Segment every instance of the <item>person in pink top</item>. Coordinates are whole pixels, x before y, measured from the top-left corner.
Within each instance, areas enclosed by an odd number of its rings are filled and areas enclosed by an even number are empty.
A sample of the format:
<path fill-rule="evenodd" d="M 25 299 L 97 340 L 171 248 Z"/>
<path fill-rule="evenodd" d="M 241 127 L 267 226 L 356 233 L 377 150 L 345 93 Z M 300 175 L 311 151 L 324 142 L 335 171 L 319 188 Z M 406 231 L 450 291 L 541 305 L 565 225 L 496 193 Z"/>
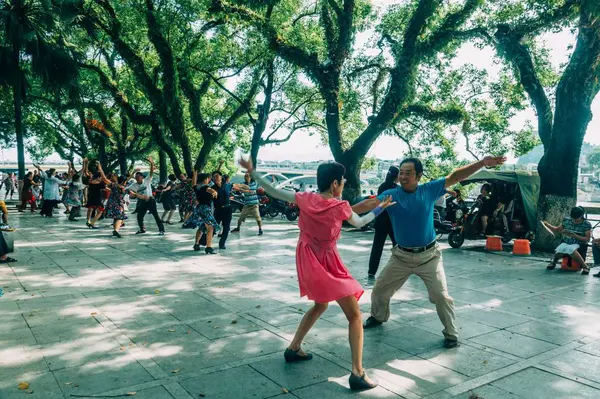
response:
<path fill-rule="evenodd" d="M 353 212 L 349 202 L 340 200 L 344 185 L 345 167 L 338 163 L 325 163 L 320 165 L 317 170 L 318 193 L 306 192 L 295 192 L 275 188 L 255 171 L 251 160 L 240 159 L 240 165 L 248 170 L 257 183 L 264 188 L 267 194 L 284 201 L 296 203 L 300 210 L 299 226 L 300 234 L 296 252 L 296 262 L 300 294 L 315 302 L 314 306 L 305 314 L 297 329 L 294 339 L 284 353 L 286 362 L 294 362 L 312 359 L 312 355 L 304 352 L 301 348 L 302 340 L 327 308 L 329 302 L 336 301 L 343 310 L 349 322 L 349 338 L 352 355 L 352 372 L 348 381 L 352 390 L 361 390 L 374 388 L 378 385 L 368 378 L 362 366 L 363 331 L 358 301 L 364 291 L 360 284 L 351 276 L 341 260 L 336 244 L 341 232 L 342 222 L 347 221 L 354 226 L 360 227 L 370 222 L 386 208 L 393 205 L 390 198 L 381 202 L 377 208 L 362 217 Z"/>

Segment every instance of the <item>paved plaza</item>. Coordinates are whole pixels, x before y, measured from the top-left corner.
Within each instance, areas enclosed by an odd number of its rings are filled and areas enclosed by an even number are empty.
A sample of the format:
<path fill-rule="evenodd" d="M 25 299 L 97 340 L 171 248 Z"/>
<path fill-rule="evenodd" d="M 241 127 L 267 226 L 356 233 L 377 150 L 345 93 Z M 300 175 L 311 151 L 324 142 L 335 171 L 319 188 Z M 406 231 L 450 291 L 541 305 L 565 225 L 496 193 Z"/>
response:
<path fill-rule="evenodd" d="M 350 393 L 347 381 L 351 368 L 346 319 L 338 306 L 333 303 L 306 338 L 305 349 L 316 354 L 312 361 L 299 364 L 285 364 L 282 354 L 309 302 L 299 297 L 294 260 L 297 224 L 282 221 L 266 222 L 265 235 L 258 238 L 255 223 L 245 223 L 241 235 L 232 235 L 227 249 L 214 257 L 192 251 L 193 231 L 171 226 L 164 237 L 158 235 L 153 220 L 147 219 L 149 234 L 135 237 L 135 220 L 129 219 L 121 240 L 111 237 L 110 221 L 101 221 L 101 230 L 88 230 L 83 222 L 69 223 L 64 215 L 51 219 L 11 211 L 18 263 L 0 266 L 0 284 L 5 294 L 0 299 L 0 399 L 43 398 L 133 397 L 139 399 L 228 398 L 339 398 L 353 395 L 368 398 L 456 398 L 519 399 L 600 398 L 600 279 L 558 271 L 548 272 L 542 260 L 451 249 L 442 242 L 444 262 L 451 296 L 455 299 L 461 346 L 454 349 L 442 349 L 442 327 L 421 280 L 413 276 L 393 299 L 391 320 L 381 328 L 365 331 L 364 362 L 370 376 L 379 382 L 379 388 L 361 393 Z M 360 302 L 365 315 L 369 312 L 371 287 L 366 280 L 372 232 L 345 231 L 339 244 L 342 259 L 367 290 Z"/>

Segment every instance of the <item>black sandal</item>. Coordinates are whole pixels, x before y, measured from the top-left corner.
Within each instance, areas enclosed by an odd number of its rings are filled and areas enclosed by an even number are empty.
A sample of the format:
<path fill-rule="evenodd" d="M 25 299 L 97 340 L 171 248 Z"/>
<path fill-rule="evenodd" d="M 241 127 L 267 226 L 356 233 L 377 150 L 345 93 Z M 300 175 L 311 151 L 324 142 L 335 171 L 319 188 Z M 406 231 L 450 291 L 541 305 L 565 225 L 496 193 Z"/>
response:
<path fill-rule="evenodd" d="M 285 350 L 284 355 L 285 361 L 289 363 L 311 360 L 313 358 L 312 354 L 305 353 L 304 355 L 299 354 L 300 350 L 295 351 L 288 348 L 288 349 Z"/>
<path fill-rule="evenodd" d="M 17 262 L 17 260 L 13 258 L 9 257 L 5 258 L 7 259 L 1 260 L 0 259 L 0 264 L 3 263 L 10 263 Z"/>
<path fill-rule="evenodd" d="M 359 376 L 353 373 L 350 374 L 349 381 L 350 389 L 356 391 L 360 391 L 365 390 L 372 389 L 378 386 L 378 384 L 373 382 L 369 382 L 366 378 L 367 378 L 366 373 L 363 372 L 362 376 Z"/>
<path fill-rule="evenodd" d="M 590 269 L 588 268 L 582 268 L 581 276 L 582 275 L 589 275 L 590 271 Z"/>
<path fill-rule="evenodd" d="M 556 268 L 556 264 L 554 263 L 550 264 L 545 268 L 548 270 L 554 270 Z"/>

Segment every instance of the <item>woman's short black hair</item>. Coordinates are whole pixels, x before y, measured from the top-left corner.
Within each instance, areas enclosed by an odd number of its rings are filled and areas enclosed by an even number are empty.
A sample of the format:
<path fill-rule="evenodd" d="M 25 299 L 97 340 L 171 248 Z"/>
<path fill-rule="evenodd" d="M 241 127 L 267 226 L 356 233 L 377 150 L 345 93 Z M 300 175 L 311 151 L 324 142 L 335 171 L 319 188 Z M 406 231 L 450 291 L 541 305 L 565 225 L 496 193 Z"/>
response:
<path fill-rule="evenodd" d="M 482 185 L 481 190 L 485 189 L 487 192 L 491 192 L 492 190 L 492 185 L 488 183 L 486 183 Z"/>
<path fill-rule="evenodd" d="M 346 170 L 342 164 L 335 162 L 331 162 L 327 163 L 324 163 L 319 166 L 317 170 L 317 184 L 319 192 L 324 192 L 328 190 L 333 182 L 337 181 L 341 183 L 342 179 L 345 174 Z"/>
<path fill-rule="evenodd" d="M 415 170 L 416 174 L 418 175 L 423 173 L 423 165 L 421 161 L 417 158 L 411 157 L 407 158 L 405 158 L 399 165 L 400 167 L 406 163 L 413 163 Z"/>
<path fill-rule="evenodd" d="M 172 181 L 176 181 L 177 179 L 177 178 L 174 174 L 170 174 L 168 177 L 169 180 Z"/>
<path fill-rule="evenodd" d="M 201 173 L 198 175 L 197 182 L 200 182 L 207 179 L 208 178 L 210 178 L 210 175 L 206 173 Z"/>
<path fill-rule="evenodd" d="M 576 206 L 571 209 L 570 214 L 571 218 L 575 219 L 579 219 L 585 216 L 585 212 L 584 208 L 580 206 Z"/>

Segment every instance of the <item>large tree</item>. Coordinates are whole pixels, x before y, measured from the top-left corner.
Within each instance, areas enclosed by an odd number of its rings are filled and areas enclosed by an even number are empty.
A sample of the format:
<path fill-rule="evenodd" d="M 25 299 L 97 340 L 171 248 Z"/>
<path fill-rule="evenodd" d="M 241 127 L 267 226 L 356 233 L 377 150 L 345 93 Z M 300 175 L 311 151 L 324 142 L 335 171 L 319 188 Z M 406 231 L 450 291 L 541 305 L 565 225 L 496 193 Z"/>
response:
<path fill-rule="evenodd" d="M 151 133 L 157 145 L 165 152 L 176 174 L 204 169 L 216 146 L 223 141 L 250 112 L 261 78 L 261 71 L 246 68 L 261 57 L 260 49 L 252 50 L 252 38 L 246 37 L 246 46 L 239 46 L 242 32 L 222 31 L 222 22 L 209 19 L 200 3 L 177 4 L 147 0 L 133 6 L 107 0 L 93 0 L 90 7 L 82 10 L 83 24 L 88 30 L 88 52 L 98 52 L 100 56 L 82 63 L 82 67 L 96 73 L 104 87 L 134 123 L 152 126 Z M 124 67 L 136 80 L 136 94 L 141 94 L 144 105 L 140 107 L 130 101 L 121 83 L 107 71 Z M 234 89 L 227 88 L 232 80 L 235 85 Z"/>
<path fill-rule="evenodd" d="M 467 0 L 459 5 L 442 5 L 442 0 L 426 0 L 412 1 L 391 9 L 380 26 L 378 44 L 383 52 L 376 56 L 365 56 L 358 62 L 352 62 L 356 34 L 364 29 L 374 20 L 369 2 L 357 0 L 320 0 L 303 10 L 301 1 L 230 2 L 223 0 L 214 0 L 213 10 L 221 12 L 229 18 L 234 17 L 254 27 L 266 38 L 272 51 L 281 58 L 301 68 L 317 87 L 323 99 L 327 140 L 335 160 L 347 166 L 347 195 L 354 195 L 360 184 L 360 166 L 375 140 L 395 122 L 414 114 L 456 122 L 462 120 L 465 113 L 453 104 L 446 104 L 439 110 L 420 103 L 417 90 L 420 65 L 429 62 L 451 44 L 473 37 L 474 32 L 463 29 L 470 16 L 481 4 L 482 0 Z M 378 97 L 368 115 L 357 116 L 356 109 L 360 109 L 361 90 L 352 86 L 352 79 L 346 84 L 344 77 L 353 73 L 357 69 L 375 71 L 373 78 L 376 84 L 361 85 L 376 88 L 372 95 Z"/>
<path fill-rule="evenodd" d="M 0 0 L 0 7 L 0 84 L 12 89 L 15 134 L 18 156 L 18 177 L 22 180 L 25 174 L 23 110 L 23 103 L 27 97 L 30 78 L 40 79 L 48 90 L 57 90 L 71 87 L 77 74 L 77 68 L 68 51 L 64 49 L 61 42 L 62 22 L 71 18 L 74 10 L 70 3 L 58 1 L 52 3 L 39 0 Z"/>
<path fill-rule="evenodd" d="M 538 167 L 541 180 L 540 195 L 538 203 L 538 220 L 560 221 L 576 203 L 578 166 L 585 134 L 592 118 L 591 105 L 600 88 L 600 3 L 594 0 L 543 1 L 519 2 L 520 7 L 509 6 L 500 8 L 491 19 L 492 26 L 482 29 L 482 36 L 498 49 L 499 55 L 510 64 L 528 96 L 537 115 L 537 126 L 540 139 L 544 147 L 544 154 Z M 563 29 L 567 27 L 576 28 L 576 43 L 565 68 L 556 79 L 548 79 L 549 69 L 544 63 L 540 63 L 534 39 L 539 34 L 556 28 Z M 538 223 L 536 243 L 540 248 L 551 249 L 553 239 Z M 498 20 L 504 23 L 497 24 Z"/>

